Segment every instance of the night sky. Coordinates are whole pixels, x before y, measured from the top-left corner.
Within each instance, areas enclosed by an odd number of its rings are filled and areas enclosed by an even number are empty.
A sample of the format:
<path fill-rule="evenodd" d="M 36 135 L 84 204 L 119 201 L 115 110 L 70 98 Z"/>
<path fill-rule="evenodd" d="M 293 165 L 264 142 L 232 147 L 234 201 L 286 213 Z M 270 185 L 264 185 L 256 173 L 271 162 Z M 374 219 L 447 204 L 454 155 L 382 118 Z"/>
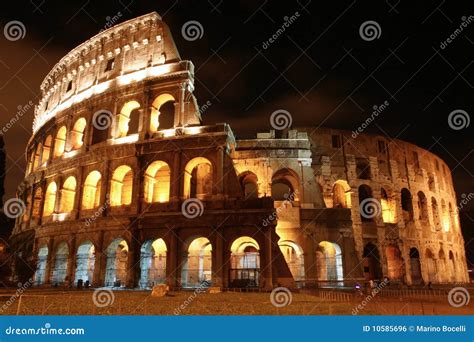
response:
<path fill-rule="evenodd" d="M 386 1 L 325 1 L 324 5 L 316 1 L 184 1 L 77 1 L 19 0 L 1 2 L 0 11 L 0 129 L 16 114 L 18 107 L 38 100 L 40 83 L 49 71 L 66 53 L 104 28 L 110 18 L 121 13 L 118 23 L 156 10 L 170 27 L 182 59 L 192 60 L 196 67 L 196 96 L 201 105 L 210 100 L 211 105 L 202 116 L 205 124 L 228 122 L 238 137 L 250 137 L 257 132 L 271 129 L 269 118 L 273 111 L 284 108 L 293 116 L 293 126 L 323 126 L 354 130 L 369 116 L 373 106 L 388 101 L 390 105 L 365 131 L 389 136 L 412 142 L 441 156 L 452 169 L 458 196 L 473 192 L 474 158 L 472 139 L 473 125 L 459 130 L 452 129 L 448 123 L 448 115 L 454 110 L 465 110 L 468 120 L 473 116 L 474 72 L 473 60 L 474 42 L 474 17 L 452 41 L 442 48 L 441 44 L 473 14 L 471 1 L 450 3 L 442 1 L 408 2 Z M 7 165 L 6 198 L 12 197 L 25 172 L 24 149 L 31 134 L 32 114 L 31 109 L 4 134 L 8 154 Z M 202 38 L 194 41 L 185 40 L 181 33 L 182 25 L 191 20 L 199 21 L 204 30 Z M 4 25 L 13 20 L 19 20 L 26 29 L 24 38 L 14 41 L 5 39 Z M 358 28 L 369 19 L 380 26 L 380 36 L 370 41 L 362 39 Z M 265 44 L 291 15 L 297 18 L 273 43 Z"/>

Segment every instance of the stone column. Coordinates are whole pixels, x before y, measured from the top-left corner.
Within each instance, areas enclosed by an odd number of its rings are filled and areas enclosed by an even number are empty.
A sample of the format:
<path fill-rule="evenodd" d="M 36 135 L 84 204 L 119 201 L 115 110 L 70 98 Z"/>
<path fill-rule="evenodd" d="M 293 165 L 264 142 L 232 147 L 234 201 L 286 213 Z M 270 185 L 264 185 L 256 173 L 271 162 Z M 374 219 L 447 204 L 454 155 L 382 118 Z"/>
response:
<path fill-rule="evenodd" d="M 54 238 L 50 236 L 48 243 L 48 253 L 46 266 L 45 273 L 45 284 L 51 284 L 51 281 L 52 271 L 54 267 L 52 264 L 54 260 L 55 251 L 54 250 Z"/>
<path fill-rule="evenodd" d="M 267 290 L 273 289 L 273 273 L 272 269 L 273 243 L 273 234 L 274 226 L 270 226 L 272 227 L 267 227 L 267 231 L 265 233 L 265 248 L 264 252 L 265 260 L 263 267 L 264 268 L 264 272 L 263 276 L 265 280 L 264 288 Z"/>
<path fill-rule="evenodd" d="M 70 238 L 69 255 L 67 266 L 67 275 L 66 280 L 67 278 L 68 286 L 70 284 L 74 285 L 74 281 L 76 265 L 76 259 L 77 255 L 76 250 L 76 236 L 74 233 Z"/>
<path fill-rule="evenodd" d="M 131 239 L 128 253 L 127 266 L 128 270 L 127 271 L 127 278 L 125 286 L 128 288 L 134 288 L 137 286 L 138 280 L 140 277 L 140 244 L 134 231 L 132 231 L 131 235 Z"/>
<path fill-rule="evenodd" d="M 103 250 L 104 236 L 103 231 L 100 231 L 97 243 L 95 247 L 95 260 L 94 269 L 93 284 L 96 286 L 102 286 L 104 285 L 106 269 L 106 260 L 107 256 L 106 251 Z"/>
<path fill-rule="evenodd" d="M 223 233 L 220 228 L 215 228 L 214 233 L 215 238 L 214 239 L 214 245 L 212 251 L 212 286 L 223 287 L 223 270 L 224 262 L 223 258 L 224 252 L 224 242 Z"/>
<path fill-rule="evenodd" d="M 216 195 L 217 199 L 222 199 L 224 196 L 224 148 L 221 146 L 219 146 L 216 151 L 217 155 L 216 161 L 216 168 L 215 187 Z"/>
<path fill-rule="evenodd" d="M 178 266 L 178 255 L 181 255 L 178 252 L 178 240 L 175 232 L 170 232 L 170 236 L 168 240 L 168 247 L 166 263 L 166 269 L 167 285 L 171 288 L 181 285 L 177 283 L 180 276 Z"/>

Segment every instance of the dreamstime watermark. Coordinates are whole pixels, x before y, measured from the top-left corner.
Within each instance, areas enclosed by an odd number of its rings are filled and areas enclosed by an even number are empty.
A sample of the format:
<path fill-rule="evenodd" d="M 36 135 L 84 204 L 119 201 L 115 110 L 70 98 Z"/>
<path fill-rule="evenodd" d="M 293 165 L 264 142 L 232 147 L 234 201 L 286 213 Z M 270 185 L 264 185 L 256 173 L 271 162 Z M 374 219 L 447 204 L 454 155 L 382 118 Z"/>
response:
<path fill-rule="evenodd" d="M 272 305 L 278 308 L 286 307 L 287 306 L 291 304 L 292 302 L 293 297 L 291 292 L 288 288 L 282 287 L 278 287 L 274 289 L 273 289 L 270 295 L 270 301 Z"/>
<path fill-rule="evenodd" d="M 107 130 L 112 124 L 112 114 L 110 111 L 106 110 L 100 110 L 98 111 L 97 111 L 93 114 L 92 123 L 95 128 L 99 130 Z"/>
<path fill-rule="evenodd" d="M 361 200 L 359 211 L 360 209 L 360 215 L 365 218 L 370 219 L 380 216 L 382 210 L 380 202 L 377 199 L 373 198 L 367 198 L 362 201 Z"/>
<path fill-rule="evenodd" d="M 182 27 L 181 32 L 184 39 L 188 41 L 195 41 L 202 38 L 204 33 L 204 29 L 201 23 L 195 20 L 190 20 L 192 21 L 187 21 Z"/>
<path fill-rule="evenodd" d="M 113 305 L 113 304 L 115 300 L 115 296 L 112 290 L 107 288 L 102 288 L 94 290 L 92 298 L 94 305 L 99 308 L 102 308 Z"/>
<path fill-rule="evenodd" d="M 199 106 L 199 110 L 198 110 L 201 115 L 206 111 L 212 106 L 212 102 L 209 100 L 208 100 L 203 104 L 205 105 Z"/>
<path fill-rule="evenodd" d="M 206 280 L 199 285 L 187 299 L 174 310 L 174 315 L 180 315 L 197 297 L 199 295 L 206 292 L 210 285 L 210 283 Z"/>
<path fill-rule="evenodd" d="M 380 26 L 377 22 L 372 20 L 368 20 L 361 24 L 360 28 L 359 29 L 359 33 L 362 39 L 366 41 L 372 41 L 376 39 L 380 38 L 382 31 Z"/>
<path fill-rule="evenodd" d="M 33 285 L 33 281 L 30 277 L 23 285 L 22 283 L 18 283 L 18 287 L 16 291 L 0 308 L 0 313 L 2 313 L 6 311 L 12 304 L 16 302 L 16 301 L 26 290 L 27 289 Z"/>
<path fill-rule="evenodd" d="M 4 213 L 8 218 L 15 219 L 23 215 L 26 210 L 26 206 L 24 202 L 20 199 L 18 198 L 11 198 L 4 203 L 3 210 Z"/>
<path fill-rule="evenodd" d="M 110 207 L 110 199 L 108 193 L 106 197 L 105 203 L 95 210 L 92 216 L 87 218 L 85 221 L 85 226 L 88 227 L 100 217 L 101 217 L 106 210 Z"/>
<path fill-rule="evenodd" d="M 352 139 L 356 139 L 358 135 L 362 133 L 389 105 L 389 102 L 385 100 L 382 104 L 373 106 L 373 110 L 371 114 L 356 130 L 352 131 Z"/>
<path fill-rule="evenodd" d="M 448 38 L 441 42 L 440 45 L 440 49 L 444 49 L 451 43 L 460 35 L 461 35 L 465 28 L 467 28 L 469 24 L 473 21 L 474 21 L 474 16 L 470 15 L 469 17 L 463 16 L 461 18 L 462 21 L 458 28 L 451 33 Z"/>
<path fill-rule="evenodd" d="M 466 288 L 462 287 L 455 287 L 450 290 L 448 294 L 448 301 L 451 306 L 457 308 L 468 305 L 470 301 L 470 294 Z"/>
<path fill-rule="evenodd" d="M 448 124 L 451 129 L 456 130 L 460 130 L 466 128 L 470 125 L 470 117 L 468 113 L 464 110 L 460 109 L 456 109 L 451 112 L 448 116 Z"/>
<path fill-rule="evenodd" d="M 104 26 L 99 32 L 102 32 L 112 27 L 117 24 L 120 20 L 122 18 L 123 14 L 119 11 L 113 16 L 112 17 L 108 16 L 104 19 L 106 19 L 106 22 Z"/>
<path fill-rule="evenodd" d="M 292 118 L 291 113 L 287 111 L 282 109 L 280 109 L 273 112 L 270 117 L 270 123 L 272 127 L 276 130 L 283 130 L 291 127 L 292 123 Z"/>
<path fill-rule="evenodd" d="M 263 42 L 262 47 L 264 49 L 266 49 L 272 44 L 282 35 L 283 35 L 287 28 L 289 28 L 300 16 L 300 14 L 297 10 L 293 15 L 284 17 L 284 22 L 278 30 L 267 40 Z"/>
<path fill-rule="evenodd" d="M 474 199 L 474 193 L 470 192 L 472 193 L 464 194 L 466 193 L 461 194 L 461 200 L 457 208 L 459 212 L 460 211 L 473 199 Z"/>
<path fill-rule="evenodd" d="M 12 41 L 16 41 L 24 38 L 26 34 L 26 28 L 24 24 L 20 21 L 16 20 L 15 20 L 8 22 L 4 27 L 4 35 L 7 40 Z"/>
<path fill-rule="evenodd" d="M 200 200 L 196 198 L 191 198 L 184 201 L 181 208 L 182 213 L 185 217 L 189 219 L 193 219 L 203 215 L 204 211 L 204 205 L 201 200 Z"/>
<path fill-rule="evenodd" d="M 16 124 L 30 108 L 32 108 L 34 105 L 33 101 L 29 101 L 26 105 L 22 106 L 23 105 L 18 105 L 16 114 L 3 126 L 1 130 L 1 134 L 6 134 L 8 130 Z"/>
<path fill-rule="evenodd" d="M 352 311 L 352 315 L 356 315 L 361 311 L 375 298 L 377 294 L 381 292 L 383 288 L 385 288 L 389 283 L 389 279 L 385 279 L 381 282 L 371 290 L 370 294 L 368 294 L 360 304 L 355 307 Z"/>
<path fill-rule="evenodd" d="M 285 199 L 271 215 L 267 218 L 263 220 L 262 225 L 265 227 L 269 225 L 269 224 L 277 219 L 279 213 L 287 208 L 292 206 L 292 203 L 295 199 L 298 193 L 298 190 L 296 190 L 290 194 L 284 194 Z"/>

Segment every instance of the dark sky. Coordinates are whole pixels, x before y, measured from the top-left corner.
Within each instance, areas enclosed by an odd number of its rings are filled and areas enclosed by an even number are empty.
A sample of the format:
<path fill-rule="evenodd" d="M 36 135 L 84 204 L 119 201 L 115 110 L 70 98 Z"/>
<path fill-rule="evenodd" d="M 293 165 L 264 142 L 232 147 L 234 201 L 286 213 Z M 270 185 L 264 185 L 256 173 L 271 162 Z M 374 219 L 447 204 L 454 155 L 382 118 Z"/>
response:
<path fill-rule="evenodd" d="M 1 2 L 0 11 L 0 128 L 16 114 L 18 106 L 37 101 L 41 80 L 61 57 L 76 46 L 99 32 L 107 23 L 108 18 L 121 13 L 120 22 L 156 10 L 169 25 L 182 58 L 192 60 L 197 68 L 196 95 L 200 104 L 210 101 L 212 106 L 202 115 L 205 123 L 228 122 L 238 137 L 247 137 L 257 132 L 270 130 L 269 116 L 276 109 L 286 109 L 293 116 L 293 126 L 318 125 L 354 130 L 367 118 L 373 106 L 388 101 L 390 105 L 365 132 L 385 134 L 415 143 L 441 156 L 452 169 L 458 195 L 473 192 L 474 157 L 472 140 L 473 124 L 461 130 L 453 130 L 448 123 L 448 115 L 455 109 L 465 110 L 469 119 L 473 116 L 474 72 L 473 60 L 474 42 L 474 17 L 444 50 L 440 46 L 472 13 L 472 1 L 450 3 L 442 1 L 385 1 L 238 1 L 140 1 L 136 0 L 104 1 L 78 1 L 19 0 Z M 5 135 L 8 154 L 7 197 L 13 196 L 16 187 L 23 177 L 25 168 L 24 149 L 31 134 L 32 114 L 30 109 Z M 186 41 L 181 34 L 182 25 L 191 20 L 199 21 L 204 30 L 202 38 L 195 41 Z M 8 41 L 3 33 L 4 25 L 13 20 L 19 20 L 26 28 L 24 39 Z M 380 26 L 380 37 L 370 41 L 362 39 L 358 28 L 369 19 Z M 300 15 L 277 40 L 264 50 L 263 45 L 296 11 Z"/>

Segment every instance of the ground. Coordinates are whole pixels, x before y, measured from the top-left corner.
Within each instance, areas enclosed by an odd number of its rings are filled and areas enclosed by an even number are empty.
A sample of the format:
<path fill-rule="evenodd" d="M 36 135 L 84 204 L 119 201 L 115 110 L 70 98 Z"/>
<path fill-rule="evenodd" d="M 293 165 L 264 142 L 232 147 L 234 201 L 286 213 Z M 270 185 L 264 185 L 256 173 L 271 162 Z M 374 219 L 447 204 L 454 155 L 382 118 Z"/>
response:
<path fill-rule="evenodd" d="M 189 291 L 171 292 L 167 296 L 159 298 L 151 297 L 151 291 L 117 291 L 101 290 L 94 295 L 94 290 L 76 290 L 66 291 L 33 289 L 26 291 L 20 300 L 13 291 L 1 291 L 0 296 L 0 313 L 4 315 L 158 315 L 316 315 L 353 315 L 358 305 L 357 315 L 461 315 L 474 314 L 474 304 L 469 304 L 460 308 L 450 306 L 445 296 L 384 297 L 380 296 L 368 301 L 367 305 L 363 305 L 365 297 L 336 298 L 328 299 L 321 295 L 298 293 L 293 293 L 291 303 L 286 306 L 279 308 L 272 305 L 270 293 L 246 293 L 228 292 L 213 294 Z"/>

